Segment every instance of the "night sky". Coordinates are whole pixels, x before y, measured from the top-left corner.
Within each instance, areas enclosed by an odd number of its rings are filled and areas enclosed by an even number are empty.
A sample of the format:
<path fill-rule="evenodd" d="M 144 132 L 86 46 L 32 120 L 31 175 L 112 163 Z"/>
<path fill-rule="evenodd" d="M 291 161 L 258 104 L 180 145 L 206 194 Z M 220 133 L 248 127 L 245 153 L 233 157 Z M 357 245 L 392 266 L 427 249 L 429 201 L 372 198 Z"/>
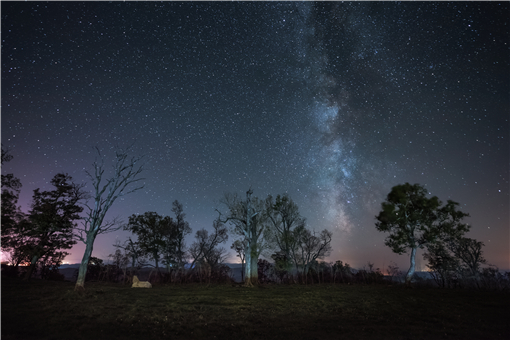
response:
<path fill-rule="evenodd" d="M 420 183 L 442 200 L 456 200 L 471 217 L 466 220 L 472 227 L 469 236 L 484 242 L 486 259 L 502 269 L 509 269 L 509 99 L 510 70 L 508 2 L 401 3 L 223 2 L 80 2 L 1 2 L 2 27 L 1 140 L 15 158 L 2 166 L 2 173 L 12 173 L 23 182 L 20 204 L 27 211 L 34 188 L 51 189 L 49 182 L 57 172 L 67 172 L 79 183 L 88 181 L 84 169 L 91 169 L 96 145 L 111 159 L 114 148 L 132 145 L 131 154 L 146 157 L 145 188 L 114 203 L 110 217 L 154 211 L 162 215 L 171 215 L 171 203 L 176 199 L 183 203 L 193 234 L 200 228 L 211 228 L 223 192 L 245 193 L 251 185 L 257 197 L 288 193 L 298 205 L 310 228 L 333 230 L 333 251 L 328 261 L 343 260 L 358 268 L 370 261 L 382 269 L 394 261 L 404 270 L 408 269 L 408 255 L 396 256 L 383 244 L 386 235 L 375 230 L 375 219 L 383 200 L 395 184 Z M 93 255 L 104 259 L 114 251 L 113 242 L 127 239 L 127 231 L 98 236 Z M 84 247 L 80 242 L 65 260 L 72 263 L 81 261 Z M 418 269 L 426 269 L 419 252 Z M 230 249 L 232 238 L 223 247 Z"/>

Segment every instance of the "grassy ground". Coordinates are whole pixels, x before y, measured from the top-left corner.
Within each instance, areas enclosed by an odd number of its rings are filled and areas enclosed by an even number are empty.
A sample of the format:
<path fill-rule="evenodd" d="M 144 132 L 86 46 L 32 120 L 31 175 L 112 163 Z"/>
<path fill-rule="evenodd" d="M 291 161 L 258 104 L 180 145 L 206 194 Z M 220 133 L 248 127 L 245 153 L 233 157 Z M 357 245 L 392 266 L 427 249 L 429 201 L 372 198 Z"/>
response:
<path fill-rule="evenodd" d="M 315 285 L 311 286 L 293 285 L 265 286 L 253 288 L 233 287 L 229 285 L 160 285 L 150 289 L 132 289 L 128 286 L 102 283 L 86 283 L 86 293 L 74 293 L 72 283 L 35 280 L 26 282 L 10 278 L 2 278 L 1 287 L 2 320 L 1 331 L 2 339 L 109 339 L 367 339 L 510 339 L 510 295 L 506 293 L 422 288 L 404 288 L 400 286 L 367 285 Z"/>

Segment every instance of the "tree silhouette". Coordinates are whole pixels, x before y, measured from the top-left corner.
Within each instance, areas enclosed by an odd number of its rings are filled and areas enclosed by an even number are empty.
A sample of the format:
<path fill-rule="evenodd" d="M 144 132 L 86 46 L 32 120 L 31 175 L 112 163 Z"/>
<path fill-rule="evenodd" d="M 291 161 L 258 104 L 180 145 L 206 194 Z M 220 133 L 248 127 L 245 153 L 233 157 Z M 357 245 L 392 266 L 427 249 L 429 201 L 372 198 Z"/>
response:
<path fill-rule="evenodd" d="M 161 257 L 171 241 L 170 237 L 172 232 L 173 222 L 171 218 L 167 216 L 161 216 L 154 212 L 147 212 L 141 215 L 133 215 L 129 217 L 129 222 L 124 228 L 124 230 L 129 230 L 138 237 L 137 242 L 143 253 L 149 255 L 155 262 L 155 268 L 159 271 L 159 264 Z"/>
<path fill-rule="evenodd" d="M 428 198 L 426 189 L 422 185 L 405 183 L 406 184 L 394 186 L 382 205 L 382 210 L 377 217 L 376 230 L 389 233 L 384 243 L 391 248 L 393 252 L 400 254 L 410 251 L 410 267 L 406 275 L 406 283 L 410 283 L 415 270 L 415 259 L 417 249 L 444 239 L 461 236 L 470 229 L 466 224 L 462 224 L 460 220 L 470 215 L 457 210 L 458 203 L 448 200 L 446 205 L 442 206 L 442 202 L 435 196 Z"/>
<path fill-rule="evenodd" d="M 23 250 L 27 240 L 22 229 L 27 226 L 24 222 L 25 216 L 17 205 L 21 188 L 21 181 L 12 174 L 1 174 L 1 226 L 2 230 L 1 235 L 1 249 L 5 252 L 11 252 L 11 255 L 16 265 L 25 257 Z M 5 150 L 2 144 L 1 153 L 1 164 L 11 161 L 13 157 L 6 148 Z"/>
<path fill-rule="evenodd" d="M 250 188 L 246 193 L 246 199 L 242 200 L 235 194 L 225 194 L 220 201 L 228 210 L 224 216 L 219 210 L 220 218 L 223 223 L 229 222 L 232 224 L 234 234 L 243 237 L 247 245 L 245 253 L 246 261 L 244 281 L 246 286 L 252 286 L 258 284 L 258 272 L 257 268 L 258 258 L 265 245 L 262 236 L 263 232 L 267 229 L 266 222 L 267 216 L 265 213 L 265 203 L 256 197 L 252 198 L 253 191 Z"/>
<path fill-rule="evenodd" d="M 294 232 L 297 228 L 304 227 L 305 223 L 305 219 L 301 217 L 298 207 L 288 195 L 278 196 L 274 199 L 270 194 L 265 202 L 266 206 L 266 212 L 270 226 L 270 241 L 280 255 L 278 265 L 280 270 L 290 271 L 292 264 L 292 253 L 297 243 L 296 234 Z"/>
<path fill-rule="evenodd" d="M 72 178 L 66 174 L 56 174 L 50 183 L 56 188 L 53 191 L 41 191 L 35 188 L 33 197 L 32 206 L 28 216 L 28 228 L 24 231 L 30 240 L 27 250 L 31 258 L 31 262 L 30 267 L 26 274 L 25 279 L 29 279 L 34 271 L 37 261 L 44 256 L 54 254 L 62 249 L 70 249 L 76 242 L 73 236 L 73 232 L 76 225 L 74 222 L 80 218 L 79 214 L 83 211 L 83 207 L 79 206 L 80 201 L 86 198 L 86 193 L 82 190 L 83 186 L 72 183 Z"/>

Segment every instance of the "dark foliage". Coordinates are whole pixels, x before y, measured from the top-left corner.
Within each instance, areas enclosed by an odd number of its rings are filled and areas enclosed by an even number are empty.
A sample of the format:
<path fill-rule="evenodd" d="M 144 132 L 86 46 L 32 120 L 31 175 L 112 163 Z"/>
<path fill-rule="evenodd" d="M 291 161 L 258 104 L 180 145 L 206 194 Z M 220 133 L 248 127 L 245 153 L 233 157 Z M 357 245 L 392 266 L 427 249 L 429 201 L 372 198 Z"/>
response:
<path fill-rule="evenodd" d="M 269 262 L 268 261 L 263 259 L 259 259 L 258 262 L 258 277 L 259 283 L 265 284 L 266 283 L 273 283 L 275 282 L 273 278 L 274 276 L 274 265 Z"/>

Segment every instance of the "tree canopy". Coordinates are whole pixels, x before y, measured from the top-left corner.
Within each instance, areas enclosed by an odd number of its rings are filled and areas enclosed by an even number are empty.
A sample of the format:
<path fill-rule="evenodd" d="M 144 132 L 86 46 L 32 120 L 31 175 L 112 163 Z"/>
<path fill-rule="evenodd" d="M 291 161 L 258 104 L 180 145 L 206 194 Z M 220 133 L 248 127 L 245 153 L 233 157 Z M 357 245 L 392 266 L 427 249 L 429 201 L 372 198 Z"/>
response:
<path fill-rule="evenodd" d="M 382 205 L 382 210 L 377 217 L 376 227 L 378 231 L 389 233 L 384 243 L 394 252 L 400 255 L 410 250 L 410 268 L 406 276 L 406 282 L 410 283 L 415 270 L 415 258 L 417 249 L 444 239 L 462 235 L 469 230 L 469 226 L 460 222 L 469 214 L 458 210 L 458 203 L 449 199 L 445 205 L 435 196 L 428 198 L 426 189 L 423 185 L 406 183 L 401 185 L 394 186 Z"/>
<path fill-rule="evenodd" d="M 82 186 L 73 183 L 71 176 L 64 174 L 56 174 L 50 183 L 56 188 L 51 191 L 41 191 L 35 188 L 33 197 L 32 206 L 28 216 L 28 228 L 24 231 L 30 240 L 30 247 L 27 248 L 31 258 L 31 266 L 25 278 L 30 278 L 36 263 L 40 258 L 49 254 L 53 254 L 62 249 L 70 249 L 75 243 L 73 232 L 76 225 L 75 221 L 81 218 L 79 214 L 84 210 L 79 204 L 86 194 L 82 190 Z"/>

